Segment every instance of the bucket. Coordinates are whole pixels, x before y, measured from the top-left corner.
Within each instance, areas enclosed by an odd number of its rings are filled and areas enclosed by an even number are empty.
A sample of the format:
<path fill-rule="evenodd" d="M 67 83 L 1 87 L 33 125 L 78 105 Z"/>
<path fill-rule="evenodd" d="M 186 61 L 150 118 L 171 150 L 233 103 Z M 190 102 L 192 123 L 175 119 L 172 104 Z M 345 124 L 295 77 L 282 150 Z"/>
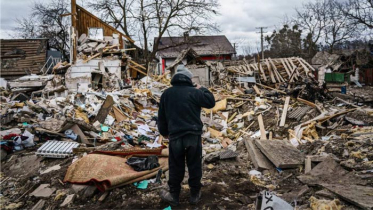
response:
<path fill-rule="evenodd" d="M 346 86 L 342 86 L 341 88 L 341 92 L 342 94 L 346 94 L 347 90 Z"/>

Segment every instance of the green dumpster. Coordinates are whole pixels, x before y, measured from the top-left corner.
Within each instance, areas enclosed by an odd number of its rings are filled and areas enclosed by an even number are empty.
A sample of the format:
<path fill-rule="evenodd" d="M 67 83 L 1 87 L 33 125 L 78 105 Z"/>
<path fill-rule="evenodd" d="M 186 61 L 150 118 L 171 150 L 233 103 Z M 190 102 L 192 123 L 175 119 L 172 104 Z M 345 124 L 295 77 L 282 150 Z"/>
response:
<path fill-rule="evenodd" d="M 334 73 L 325 73 L 325 82 L 333 82 L 333 79 L 332 74 Z"/>
<path fill-rule="evenodd" d="M 344 73 L 332 73 L 333 75 L 333 81 L 339 83 L 343 83 L 345 81 L 344 77 Z"/>

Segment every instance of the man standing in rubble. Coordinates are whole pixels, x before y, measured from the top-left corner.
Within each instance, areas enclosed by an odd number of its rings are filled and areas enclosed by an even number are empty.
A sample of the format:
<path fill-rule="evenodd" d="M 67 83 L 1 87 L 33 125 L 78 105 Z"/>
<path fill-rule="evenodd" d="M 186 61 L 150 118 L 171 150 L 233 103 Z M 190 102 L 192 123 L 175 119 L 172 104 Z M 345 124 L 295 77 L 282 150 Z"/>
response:
<path fill-rule="evenodd" d="M 200 118 L 202 107 L 207 108 L 211 108 L 215 106 L 215 100 L 213 94 L 207 89 L 198 85 L 194 85 L 192 81 L 193 74 L 183 65 L 179 65 L 176 72 L 171 81 L 172 87 L 167 89 L 161 96 L 158 114 L 158 127 L 160 134 L 169 139 L 169 179 L 168 184 L 170 189 L 169 192 L 163 191 L 161 194 L 162 199 L 175 206 L 179 205 L 179 196 L 181 189 L 181 182 L 183 181 L 185 170 L 185 157 L 188 166 L 189 178 L 188 182 L 190 189 L 190 197 L 189 202 L 192 204 L 197 204 L 201 198 L 202 158 L 202 146 L 201 137 L 203 124 Z"/>

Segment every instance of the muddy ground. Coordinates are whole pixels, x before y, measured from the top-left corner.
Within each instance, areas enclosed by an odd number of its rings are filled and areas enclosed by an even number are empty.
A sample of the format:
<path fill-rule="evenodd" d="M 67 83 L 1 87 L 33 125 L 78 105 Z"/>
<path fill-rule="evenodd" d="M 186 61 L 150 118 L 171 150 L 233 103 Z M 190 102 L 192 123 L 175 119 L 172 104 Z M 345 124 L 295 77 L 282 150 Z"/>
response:
<path fill-rule="evenodd" d="M 188 204 L 189 192 L 187 181 L 187 173 L 183 185 L 180 201 L 181 205 L 177 208 L 184 209 L 234 209 L 247 208 L 252 205 L 258 192 L 264 188 L 255 186 L 250 180 L 249 172 L 251 165 L 244 145 L 240 144 L 238 147 L 239 156 L 235 159 L 231 160 L 222 160 L 211 165 L 204 164 L 203 182 L 203 200 L 197 206 L 192 206 Z M 37 157 L 32 154 L 16 153 L 7 161 L 3 162 L 2 167 L 2 203 L 17 203 L 22 202 L 21 209 L 30 209 L 40 200 L 27 194 L 31 192 L 40 184 L 48 184 L 59 189 L 50 197 L 55 197 L 59 194 L 58 191 L 63 191 L 67 194 L 74 193 L 71 184 L 66 184 L 62 182 L 67 168 L 71 163 L 73 159 L 72 157 L 65 159 L 49 159 Z M 148 189 L 144 190 L 137 189 L 134 185 L 130 185 L 112 190 L 105 200 L 101 202 L 98 200 L 103 193 L 96 190 L 92 196 L 86 197 L 79 193 L 74 202 L 70 207 L 76 209 L 162 209 L 168 206 L 166 202 L 162 202 L 158 194 L 161 186 L 158 184 L 149 184 Z M 63 200 L 63 198 L 56 200 L 47 198 L 45 206 L 51 209 L 58 208 Z M 54 171 L 41 175 L 39 172 L 58 164 L 62 167 L 60 170 Z M 163 184 L 166 185 L 166 175 L 162 180 Z"/>
<path fill-rule="evenodd" d="M 66 195 L 58 196 L 62 191 L 66 194 L 76 194 L 77 196 L 74 201 L 68 208 L 79 209 L 161 209 L 165 208 L 169 205 L 162 201 L 158 195 L 160 186 L 159 184 L 149 184 L 148 189 L 144 190 L 137 189 L 134 185 L 128 185 L 111 191 L 104 201 L 97 201 L 103 193 L 95 189 L 92 193 L 80 192 L 75 192 L 71 184 L 66 184 L 62 182 L 67 168 L 71 163 L 74 158 L 60 159 L 46 159 L 35 157 L 31 152 L 27 154 L 14 154 L 7 162 L 2 164 L 2 195 L 1 200 L 3 204 L 16 203 L 21 204 L 20 209 L 30 209 L 41 199 L 28 195 L 40 184 L 49 184 L 58 190 L 49 198 L 45 199 L 46 202 L 44 206 L 47 209 L 57 209 L 64 199 Z M 272 172 L 264 171 L 265 175 L 262 184 L 250 179 L 249 171 L 253 169 L 252 165 L 245 147 L 243 143 L 239 142 L 237 146 L 238 158 L 227 160 L 221 160 L 210 165 L 204 162 L 202 201 L 196 206 L 189 205 L 188 200 L 189 193 L 187 182 L 187 173 L 183 185 L 180 201 L 180 206 L 172 209 L 254 209 L 256 196 L 261 190 L 268 189 L 274 190 L 285 199 L 298 190 L 304 185 L 295 176 L 302 174 L 302 168 L 285 170 Z M 334 140 L 325 147 L 326 152 L 333 154 L 342 160 L 344 159 L 342 149 L 348 140 Z M 295 204 L 302 209 L 307 209 L 309 206 L 308 198 L 320 189 L 316 187 L 311 189 L 306 193 L 295 200 L 287 199 L 289 203 Z M 299 149 L 306 154 L 314 154 L 325 145 L 320 141 L 309 144 L 302 145 Z M 41 175 L 39 172 L 60 163 L 61 169 Z M 349 209 L 358 209 L 347 203 L 342 202 Z M 166 185 L 166 175 L 162 180 L 163 184 Z M 361 145 L 354 145 L 356 152 Z M 351 172 L 356 168 L 348 168 Z"/>
<path fill-rule="evenodd" d="M 37 157 L 33 154 L 42 143 L 22 151 L 16 152 L 8 156 L 6 160 L 1 162 L 1 187 L 0 204 L 2 209 L 30 209 L 41 200 L 45 201 L 43 209 L 160 209 L 167 208 L 168 204 L 162 201 L 159 196 L 159 192 L 162 185 L 156 184 L 149 184 L 148 189 L 144 190 L 137 189 L 134 185 L 129 185 L 112 190 L 103 201 L 98 201 L 104 193 L 94 188 L 79 190 L 71 184 L 61 182 L 63 181 L 67 168 L 71 165 L 74 157 L 63 159 L 54 159 Z M 262 190 L 273 190 L 288 202 L 302 209 L 309 209 L 310 205 L 309 198 L 323 188 L 317 187 L 311 187 L 301 196 L 295 199 L 292 195 L 305 186 L 297 179 L 297 175 L 304 174 L 304 167 L 286 170 L 263 171 L 263 177 L 260 181 L 251 179 L 249 172 L 254 168 L 244 144 L 242 141 L 235 143 L 238 154 L 237 158 L 208 163 L 204 163 L 202 182 L 204 186 L 202 190 L 202 200 L 197 206 L 188 205 L 189 194 L 186 175 L 180 200 L 180 206 L 172 209 L 254 209 L 256 196 Z M 363 158 L 373 159 L 373 140 L 361 139 L 361 140 L 342 138 L 345 132 L 355 126 L 345 122 L 336 130 L 318 130 L 320 136 L 327 133 L 338 136 L 327 141 L 318 140 L 301 145 L 298 149 L 305 155 L 312 155 L 317 154 L 321 151 L 333 155 L 345 170 L 356 172 L 367 180 L 369 186 L 373 186 L 373 177 L 364 175 L 364 171 L 371 169 L 371 165 L 363 164 Z M 290 119 L 286 121 L 285 127 L 281 128 L 277 127 L 278 121 L 275 116 L 279 114 L 274 108 L 263 114 L 266 130 L 274 132 L 273 138 L 283 139 L 288 137 L 288 129 L 292 129 L 301 122 L 311 119 L 317 115 L 316 111 L 312 109 L 299 121 Z M 57 190 L 48 198 L 38 198 L 28 195 L 41 184 L 49 184 Z M 353 111 L 346 116 L 364 121 L 368 125 L 372 125 L 373 118 L 359 111 Z M 67 194 L 76 194 L 74 202 L 65 207 L 60 207 Z M 373 93 L 373 88 L 367 86 L 367 91 L 362 91 L 351 88 L 350 92 L 363 95 Z M 55 165 L 60 165 L 60 169 L 44 174 L 40 173 Z M 353 101 L 354 97 L 337 93 L 332 93 L 348 101 Z M 341 204 L 347 209 L 359 209 L 345 201 L 341 200 Z M 254 132 L 259 129 L 258 123 L 254 123 L 249 130 Z M 240 113 L 248 112 L 251 106 L 243 105 Z M 166 187 L 167 179 L 166 171 L 162 179 L 162 184 Z M 335 197 L 315 196 L 319 198 L 333 200 Z M 250 123 L 245 122 L 245 128 Z"/>

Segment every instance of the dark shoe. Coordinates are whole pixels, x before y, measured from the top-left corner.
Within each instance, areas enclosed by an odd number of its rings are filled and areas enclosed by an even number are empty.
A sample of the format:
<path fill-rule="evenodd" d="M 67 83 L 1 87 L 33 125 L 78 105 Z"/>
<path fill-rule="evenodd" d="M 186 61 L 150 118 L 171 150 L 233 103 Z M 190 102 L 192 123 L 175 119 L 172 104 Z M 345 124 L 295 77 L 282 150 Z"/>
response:
<path fill-rule="evenodd" d="M 201 197 L 201 190 L 200 190 L 196 192 L 191 192 L 191 196 L 189 200 L 190 204 L 195 205 L 200 201 Z"/>
<path fill-rule="evenodd" d="M 166 201 L 167 202 L 172 206 L 178 206 L 179 204 L 179 196 L 173 193 L 171 193 L 165 190 L 162 190 L 160 194 L 162 200 Z"/>

